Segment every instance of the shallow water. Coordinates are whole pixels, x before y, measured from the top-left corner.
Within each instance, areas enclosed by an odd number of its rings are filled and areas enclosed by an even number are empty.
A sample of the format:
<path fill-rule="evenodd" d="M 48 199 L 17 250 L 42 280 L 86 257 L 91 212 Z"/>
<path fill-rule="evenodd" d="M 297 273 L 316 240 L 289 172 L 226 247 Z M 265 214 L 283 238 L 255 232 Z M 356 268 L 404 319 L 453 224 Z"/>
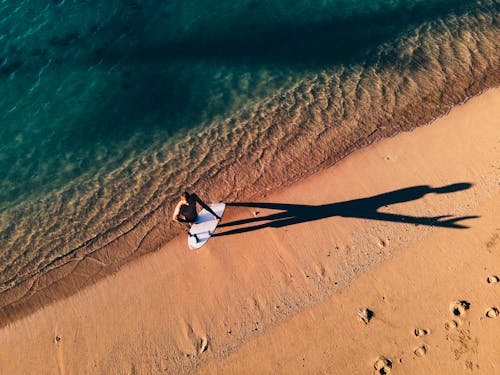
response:
<path fill-rule="evenodd" d="M 462 100 L 500 82 L 499 43 L 499 4 L 492 1 L 272 1 L 209 2 L 203 1 L 63 1 L 36 6 L 31 1 L 0 1 L 0 289 L 5 289 L 39 272 L 95 250 L 97 240 L 105 236 L 107 242 L 137 226 L 143 217 L 161 211 L 168 214 L 180 190 L 193 189 L 208 200 L 239 199 L 280 187 L 326 167 L 352 151 L 379 138 L 426 123 Z M 176 233 L 168 223 L 162 223 L 170 237 Z"/>

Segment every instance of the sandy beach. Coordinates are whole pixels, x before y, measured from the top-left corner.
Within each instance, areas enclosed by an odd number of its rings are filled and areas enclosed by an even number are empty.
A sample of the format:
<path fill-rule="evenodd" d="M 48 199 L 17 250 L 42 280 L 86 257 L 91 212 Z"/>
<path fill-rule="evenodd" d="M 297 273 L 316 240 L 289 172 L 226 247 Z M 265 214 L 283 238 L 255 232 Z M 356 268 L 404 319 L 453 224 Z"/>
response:
<path fill-rule="evenodd" d="M 384 374 L 494 374 L 500 372 L 500 281 L 500 137 L 500 89 L 494 88 L 466 102 L 431 124 L 378 142 L 352 154 L 334 166 L 279 191 L 244 202 L 230 202 L 216 235 L 200 251 L 189 251 L 183 235 L 159 246 L 159 250 L 140 257 L 109 276 L 63 299 L 51 298 L 51 303 L 33 298 L 31 305 L 8 312 L 9 323 L 0 327 L 0 374 L 117 374 L 182 373 L 273 374 L 277 373 Z M 73 290 L 79 273 L 87 275 L 104 261 L 90 256 L 81 266 L 69 271 L 75 276 L 52 286 L 52 297 L 60 290 Z M 100 257 L 113 257 L 112 249 Z M 164 212 L 164 221 L 169 220 L 170 212 Z"/>

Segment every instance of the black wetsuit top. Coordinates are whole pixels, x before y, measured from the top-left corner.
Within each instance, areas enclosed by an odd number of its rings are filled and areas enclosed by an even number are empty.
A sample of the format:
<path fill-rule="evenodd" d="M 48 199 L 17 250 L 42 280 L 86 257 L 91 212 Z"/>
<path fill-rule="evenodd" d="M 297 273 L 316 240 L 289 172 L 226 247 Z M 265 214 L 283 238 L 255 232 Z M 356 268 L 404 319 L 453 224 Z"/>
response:
<path fill-rule="evenodd" d="M 180 206 L 180 213 L 179 211 L 180 216 L 184 216 L 186 218 L 179 220 L 191 223 L 195 222 L 198 215 L 196 207 L 196 203 L 198 203 L 209 212 L 215 216 L 217 214 L 207 205 L 195 194 L 191 194 L 187 199 L 188 204 Z"/>
<path fill-rule="evenodd" d="M 194 222 L 196 220 L 197 216 L 196 204 L 197 200 L 195 195 L 190 195 L 188 199 L 187 198 L 188 203 L 186 206 L 186 204 L 181 206 L 180 211 L 180 215 L 184 216 L 186 221 L 190 222 Z"/>

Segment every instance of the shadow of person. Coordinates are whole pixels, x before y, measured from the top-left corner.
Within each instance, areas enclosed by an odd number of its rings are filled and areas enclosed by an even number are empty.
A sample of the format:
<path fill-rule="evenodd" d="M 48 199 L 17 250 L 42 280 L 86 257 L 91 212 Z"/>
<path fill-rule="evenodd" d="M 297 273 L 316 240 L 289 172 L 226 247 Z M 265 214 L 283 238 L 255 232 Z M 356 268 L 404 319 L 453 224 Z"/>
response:
<path fill-rule="evenodd" d="M 240 202 L 227 203 L 228 206 L 261 208 L 279 210 L 280 212 L 260 217 L 256 217 L 220 224 L 219 228 L 249 224 L 257 224 L 240 228 L 230 229 L 220 233 L 214 234 L 214 236 L 221 236 L 247 232 L 270 227 L 278 228 L 300 223 L 313 221 L 335 216 L 405 223 L 420 225 L 462 229 L 469 228 L 459 222 L 469 219 L 479 218 L 476 216 L 453 217 L 449 215 L 433 216 L 429 217 L 421 216 L 412 216 L 380 212 L 380 208 L 395 204 L 416 200 L 429 193 L 446 194 L 468 189 L 473 185 L 469 183 L 458 183 L 436 188 L 427 185 L 415 186 L 397 190 L 366 198 L 357 199 L 341 202 L 315 206 L 311 205 L 288 204 L 282 203 Z"/>

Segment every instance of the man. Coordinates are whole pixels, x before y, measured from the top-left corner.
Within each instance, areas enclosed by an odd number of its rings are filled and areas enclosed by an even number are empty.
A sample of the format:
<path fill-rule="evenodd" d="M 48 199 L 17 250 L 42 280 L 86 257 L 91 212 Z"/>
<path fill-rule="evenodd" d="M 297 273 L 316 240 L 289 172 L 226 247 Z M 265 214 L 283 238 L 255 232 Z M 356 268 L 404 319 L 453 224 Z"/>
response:
<path fill-rule="evenodd" d="M 177 205 L 174 211 L 173 216 L 173 220 L 186 226 L 189 236 L 194 236 L 197 242 L 198 240 L 196 234 L 192 235 L 189 231 L 192 225 L 196 220 L 198 214 L 197 212 L 196 203 L 198 203 L 220 221 L 221 218 L 207 205 L 195 194 L 191 194 L 187 192 L 182 193 L 180 197 L 180 201 Z"/>

